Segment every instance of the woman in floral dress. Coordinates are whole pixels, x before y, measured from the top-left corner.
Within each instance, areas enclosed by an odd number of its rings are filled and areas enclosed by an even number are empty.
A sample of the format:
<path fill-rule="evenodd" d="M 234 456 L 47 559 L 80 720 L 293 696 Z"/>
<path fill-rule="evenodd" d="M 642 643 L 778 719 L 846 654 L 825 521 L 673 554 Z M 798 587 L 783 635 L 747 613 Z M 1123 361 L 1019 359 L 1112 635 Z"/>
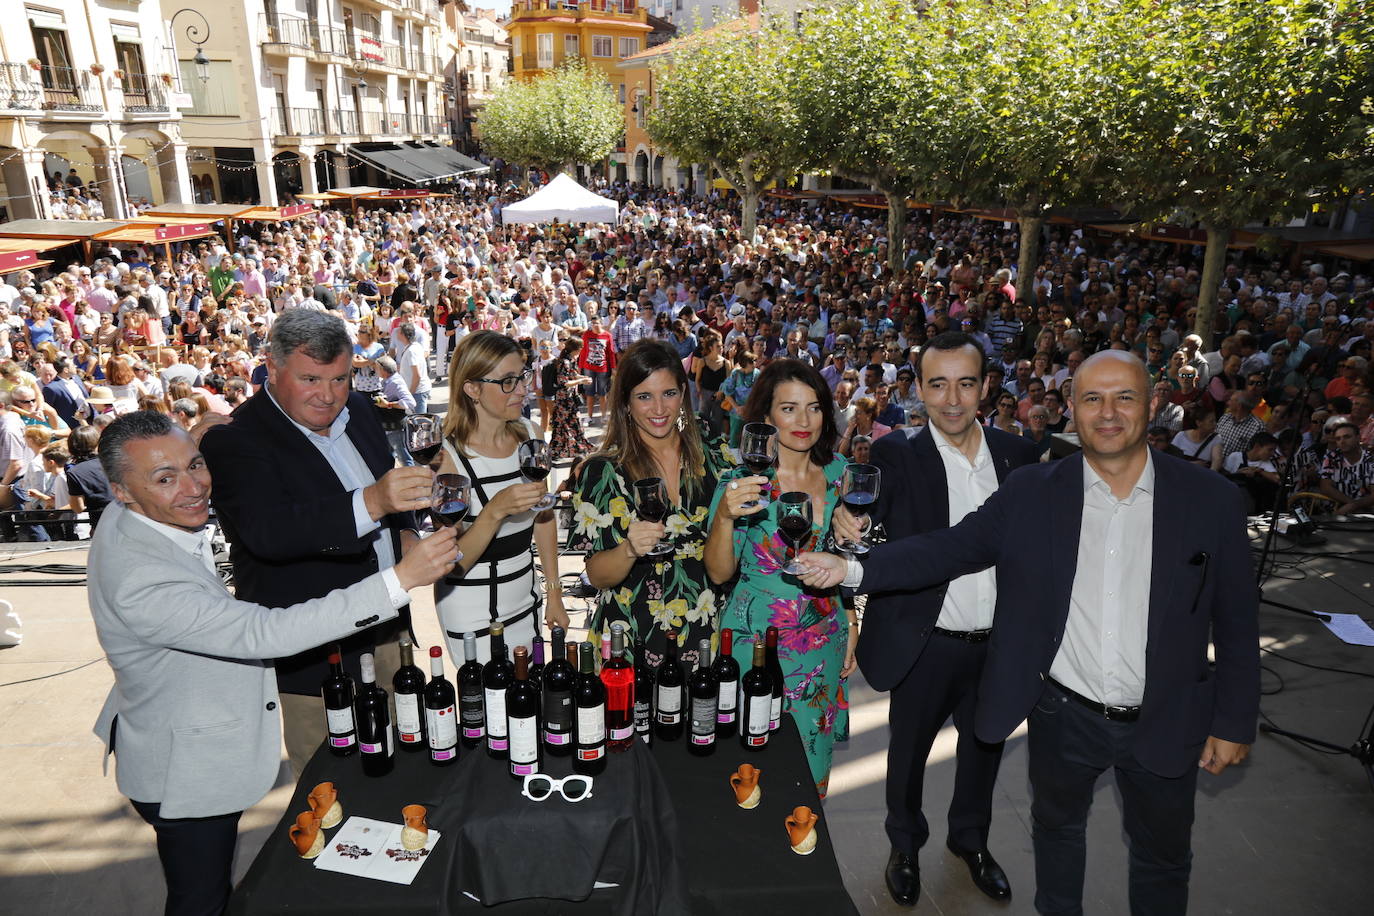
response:
<path fill-rule="evenodd" d="M 847 462 L 834 451 L 837 433 L 829 388 L 817 370 L 796 360 L 782 359 L 768 365 L 755 383 L 743 412 L 745 422 L 767 421 L 778 429 L 778 462 L 771 476 L 751 476 L 743 469 L 721 480 L 709 511 L 712 522 L 706 549 L 706 565 L 712 584 L 735 581 L 721 615 L 720 627 L 735 630 L 733 652 L 745 670 L 752 664 L 753 642 L 771 626 L 779 628 L 778 657 L 784 676 L 783 710 L 791 714 L 801 735 L 819 795 L 826 796 L 834 742 L 848 737 L 848 707 L 846 679 L 855 667 L 854 653 L 858 632 L 855 612 L 843 604 L 836 590 L 817 593 L 804 587 L 795 576 L 781 572 L 786 547 L 777 527 L 778 498 L 782 492 L 802 491 L 810 494 L 813 508 L 812 544 L 829 530 L 832 511 L 840 498 L 839 487 Z M 766 491 L 770 502 L 766 508 L 748 505 Z"/>
<path fill-rule="evenodd" d="M 576 459 L 592 451 L 592 447 L 583 433 L 578 412 L 577 386 L 591 382 L 577 371 L 577 356 L 583 344 L 576 338 L 570 338 L 565 343 L 560 355 L 555 358 L 556 373 L 554 390 L 550 396 L 552 406 L 552 439 L 550 443 L 551 456 L 556 460 Z"/>
<path fill-rule="evenodd" d="M 608 622 L 626 621 L 630 634 L 645 641 L 647 663 L 655 666 L 664 655 L 667 632 L 675 629 L 684 663 L 695 664 L 699 639 L 714 635 L 718 593 L 709 587 L 703 557 L 707 509 L 720 474 L 732 464 L 718 441 L 704 442 L 687 398 L 688 380 L 675 350 L 663 341 L 639 340 L 620 355 L 609 399 L 607 436 L 600 452 L 585 463 L 574 500 L 575 520 L 570 547 L 589 551 L 586 573 L 590 583 L 601 591 L 590 627 L 594 642 Z M 671 512 L 665 524 L 641 521 L 634 515 L 633 482 L 650 477 L 661 477 L 667 487 Z M 664 537 L 674 545 L 673 554 L 657 557 L 645 556 Z"/>

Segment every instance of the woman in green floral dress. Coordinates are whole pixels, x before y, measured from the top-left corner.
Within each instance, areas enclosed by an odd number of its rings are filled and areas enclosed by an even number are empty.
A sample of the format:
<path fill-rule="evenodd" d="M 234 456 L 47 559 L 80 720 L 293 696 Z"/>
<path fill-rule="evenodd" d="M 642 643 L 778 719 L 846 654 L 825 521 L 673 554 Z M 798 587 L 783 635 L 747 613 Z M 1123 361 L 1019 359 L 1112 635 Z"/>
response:
<path fill-rule="evenodd" d="M 718 593 L 709 586 L 703 558 L 707 509 L 721 472 L 733 465 L 718 441 L 704 441 L 687 398 L 687 378 L 675 350 L 659 340 L 641 340 L 620 354 L 609 398 L 607 433 L 601 450 L 585 463 L 574 499 L 574 525 L 569 547 L 588 550 L 586 573 L 591 584 L 601 590 L 590 627 L 594 641 L 609 622 L 626 621 L 630 634 L 645 641 L 648 664 L 656 665 L 664 654 L 667 631 L 676 630 L 683 661 L 695 664 L 698 641 L 715 633 Z M 660 477 L 667 487 L 671 512 L 664 525 L 637 519 L 631 487 L 636 480 Z M 672 542 L 674 553 L 659 557 L 645 556 L 661 538 Z"/>
<path fill-rule="evenodd" d="M 839 487 L 847 462 L 833 450 L 837 436 L 829 387 L 815 369 L 793 359 L 774 360 L 760 375 L 743 410 L 745 422 L 768 422 L 778 429 L 778 462 L 770 477 L 751 476 L 743 469 L 721 480 L 710 508 L 712 523 L 706 549 L 706 567 L 712 583 L 735 582 L 720 618 L 720 627 L 735 630 L 733 652 L 744 669 L 750 665 L 754 640 L 771 626 L 779 628 L 778 657 L 784 676 L 783 710 L 790 713 L 799 729 L 819 795 L 826 796 L 834 742 L 848 739 L 847 676 L 852 672 L 858 632 L 854 611 L 843 604 L 836 590 L 817 592 L 806 588 L 795 576 L 782 572 L 785 544 L 778 531 L 777 515 L 780 493 L 802 491 L 811 495 L 813 515 L 812 545 L 829 530 L 832 511 L 840 499 Z M 771 503 L 765 508 L 749 505 L 766 491 Z"/>

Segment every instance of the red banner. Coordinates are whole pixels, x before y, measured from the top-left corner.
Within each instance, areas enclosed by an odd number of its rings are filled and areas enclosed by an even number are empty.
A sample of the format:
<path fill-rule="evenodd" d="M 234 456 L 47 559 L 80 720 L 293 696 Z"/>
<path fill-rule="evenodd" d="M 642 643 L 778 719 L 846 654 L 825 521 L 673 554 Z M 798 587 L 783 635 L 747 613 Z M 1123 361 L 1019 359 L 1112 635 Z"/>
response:
<path fill-rule="evenodd" d="M 315 208 L 310 204 L 299 204 L 286 206 L 279 208 L 279 216 L 284 219 L 298 216 L 312 212 Z"/>
<path fill-rule="evenodd" d="M 38 260 L 37 252 L 33 250 L 0 254 L 0 274 L 12 272 L 33 266 Z"/>
<path fill-rule="evenodd" d="M 433 192 L 425 190 L 386 189 L 388 190 L 381 190 L 376 196 L 380 198 L 413 197 L 422 197 L 427 196 Z"/>
<path fill-rule="evenodd" d="M 209 224 L 185 224 L 159 227 L 155 231 L 155 240 L 160 241 L 171 241 L 192 236 L 200 236 L 209 232 Z"/>

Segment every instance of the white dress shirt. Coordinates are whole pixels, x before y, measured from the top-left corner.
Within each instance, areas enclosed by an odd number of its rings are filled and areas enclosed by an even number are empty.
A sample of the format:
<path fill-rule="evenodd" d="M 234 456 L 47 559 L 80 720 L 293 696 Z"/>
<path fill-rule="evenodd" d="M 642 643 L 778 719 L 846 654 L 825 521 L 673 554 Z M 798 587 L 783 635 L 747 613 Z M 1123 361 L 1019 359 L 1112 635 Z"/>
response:
<path fill-rule="evenodd" d="M 361 539 L 375 532 L 371 542 L 377 556 L 379 569 L 384 570 L 394 567 L 396 559 L 388 529 L 383 528 L 380 521 L 372 519 L 366 507 L 363 494 L 364 488 L 376 482 L 375 477 L 345 432 L 350 412 L 345 405 L 326 435 L 320 435 L 296 422 L 283 410 L 283 414 L 324 457 L 346 490 L 351 491 L 356 536 Z M 269 388 L 266 388 L 270 400 L 280 411 L 281 407 Z"/>
<path fill-rule="evenodd" d="M 1063 640 L 1049 671 L 1051 677 L 1069 689 L 1110 706 L 1140 706 L 1144 691 L 1153 541 L 1153 510 L 1155 475 L 1152 454 L 1128 497 L 1117 500 L 1107 483 L 1084 461 L 1084 501 L 1075 575 Z"/>
<path fill-rule="evenodd" d="M 949 523 L 951 527 L 979 508 L 998 488 L 998 480 L 986 438 L 975 424 L 972 431 L 979 437 L 978 452 L 971 463 L 962 450 L 950 442 L 941 431 L 932 424 L 929 429 L 944 467 L 949 505 Z M 996 574 L 993 567 L 985 570 L 956 578 L 949 583 L 936 623 L 939 628 L 957 631 L 983 630 L 992 626 L 996 600 Z"/>

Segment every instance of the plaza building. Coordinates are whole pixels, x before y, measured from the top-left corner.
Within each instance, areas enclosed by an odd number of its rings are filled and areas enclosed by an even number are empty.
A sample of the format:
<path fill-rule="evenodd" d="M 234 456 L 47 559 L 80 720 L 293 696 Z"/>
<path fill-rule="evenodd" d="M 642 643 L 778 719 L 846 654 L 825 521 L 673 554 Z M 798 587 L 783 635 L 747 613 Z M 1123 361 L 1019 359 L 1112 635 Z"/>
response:
<path fill-rule="evenodd" d="M 480 143 L 479 116 L 486 103 L 509 79 L 512 68 L 511 47 L 507 31 L 495 9 L 476 8 L 465 12 L 456 4 L 448 4 L 445 10 L 445 34 L 448 57 L 445 62 L 446 86 L 454 90 L 448 94 L 454 141 L 466 152 L 474 153 Z"/>
<path fill-rule="evenodd" d="M 178 105 L 200 80 L 187 74 L 193 51 L 176 45 L 157 2 L 100 3 L 95 0 L 45 0 L 31 3 L 9 0 L 0 21 L 0 204 L 7 218 L 48 218 L 52 216 L 48 188 L 56 171 L 86 186 L 98 189 L 104 217 L 128 216 L 131 202 L 178 203 L 190 200 L 192 188 Z"/>

